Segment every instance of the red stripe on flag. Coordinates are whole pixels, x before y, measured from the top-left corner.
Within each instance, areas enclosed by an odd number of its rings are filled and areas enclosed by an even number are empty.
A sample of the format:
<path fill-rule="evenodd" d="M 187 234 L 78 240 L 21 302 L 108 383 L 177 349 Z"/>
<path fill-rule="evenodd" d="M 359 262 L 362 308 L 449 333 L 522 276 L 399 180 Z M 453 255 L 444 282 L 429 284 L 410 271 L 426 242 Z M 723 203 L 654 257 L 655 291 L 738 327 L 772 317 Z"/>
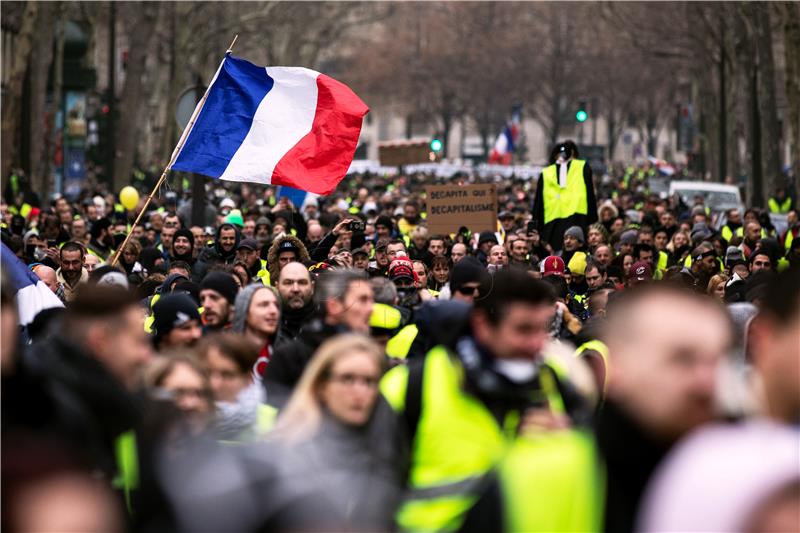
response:
<path fill-rule="evenodd" d="M 315 115 L 310 132 L 306 135 L 282 157 L 273 171 L 272 184 L 288 186 L 315 193 L 325 195 L 333 191 L 345 175 L 353 159 L 361 129 L 363 116 L 370 110 L 365 103 L 345 85 L 321 73 L 317 78 L 318 97 Z"/>

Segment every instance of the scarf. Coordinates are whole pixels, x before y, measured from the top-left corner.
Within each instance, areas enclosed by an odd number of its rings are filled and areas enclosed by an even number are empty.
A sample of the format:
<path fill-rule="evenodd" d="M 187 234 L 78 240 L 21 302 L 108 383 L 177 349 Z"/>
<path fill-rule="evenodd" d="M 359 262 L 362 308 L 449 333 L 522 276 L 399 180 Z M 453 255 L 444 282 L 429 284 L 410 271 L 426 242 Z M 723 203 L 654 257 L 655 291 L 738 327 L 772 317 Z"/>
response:
<path fill-rule="evenodd" d="M 238 394 L 235 402 L 216 402 L 217 411 L 214 424 L 214 434 L 218 440 L 240 440 L 244 434 L 256 424 L 258 407 L 265 399 L 264 389 L 260 379 L 252 383 Z"/>

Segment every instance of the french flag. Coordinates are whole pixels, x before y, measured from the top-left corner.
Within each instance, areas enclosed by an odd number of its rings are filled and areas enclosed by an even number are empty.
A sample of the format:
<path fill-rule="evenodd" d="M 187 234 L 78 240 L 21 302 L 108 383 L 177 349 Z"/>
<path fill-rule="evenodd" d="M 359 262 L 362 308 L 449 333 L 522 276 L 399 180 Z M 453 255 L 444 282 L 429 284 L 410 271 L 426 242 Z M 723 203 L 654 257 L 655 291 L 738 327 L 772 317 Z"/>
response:
<path fill-rule="evenodd" d="M 19 324 L 25 326 L 31 323 L 36 315 L 42 310 L 54 307 L 63 307 L 63 303 L 59 299 L 36 274 L 31 271 L 5 244 L 0 244 L 0 259 L 2 266 L 2 270 L 10 285 L 10 290 L 14 293 L 18 311 Z"/>
<path fill-rule="evenodd" d="M 498 136 L 489 157 L 489 163 L 503 164 L 507 165 L 511 163 L 511 154 L 515 151 L 519 137 L 521 125 L 521 106 L 514 106 L 512 113 L 511 119 L 506 125 L 504 129 Z"/>
<path fill-rule="evenodd" d="M 355 153 L 364 117 L 369 110 L 365 103 L 345 85 L 323 74 L 301 67 L 261 67 L 234 56 L 228 51 L 213 79 L 202 108 L 177 154 L 171 169 L 202 174 L 216 179 L 286 186 L 323 195 L 332 192 L 347 172 Z"/>

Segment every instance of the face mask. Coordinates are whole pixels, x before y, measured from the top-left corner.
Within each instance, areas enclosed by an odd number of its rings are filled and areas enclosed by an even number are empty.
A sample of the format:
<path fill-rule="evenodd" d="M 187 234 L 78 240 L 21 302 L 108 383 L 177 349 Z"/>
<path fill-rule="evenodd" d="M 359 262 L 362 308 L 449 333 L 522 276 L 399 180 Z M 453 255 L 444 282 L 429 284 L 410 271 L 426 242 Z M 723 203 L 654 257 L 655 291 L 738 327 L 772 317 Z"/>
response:
<path fill-rule="evenodd" d="M 537 375 L 537 366 L 534 361 L 518 359 L 497 359 L 493 365 L 496 371 L 514 383 L 524 383 L 532 380 Z"/>
<path fill-rule="evenodd" d="M 34 249 L 33 256 L 36 261 L 40 261 L 46 258 L 46 254 L 44 249 L 42 248 L 38 248 L 38 247 Z"/>

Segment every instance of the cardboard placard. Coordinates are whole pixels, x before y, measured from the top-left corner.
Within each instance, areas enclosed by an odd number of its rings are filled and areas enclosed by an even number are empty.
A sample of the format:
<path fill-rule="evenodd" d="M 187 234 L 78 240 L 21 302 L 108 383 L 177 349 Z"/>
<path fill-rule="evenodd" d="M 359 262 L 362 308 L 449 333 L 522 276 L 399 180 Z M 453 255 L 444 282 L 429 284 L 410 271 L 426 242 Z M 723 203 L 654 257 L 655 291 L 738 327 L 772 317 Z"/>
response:
<path fill-rule="evenodd" d="M 477 185 L 462 185 L 426 186 L 427 225 L 430 234 L 447 234 L 456 233 L 460 227 L 466 226 L 473 232 L 490 231 L 497 232 L 497 199 L 496 188 L 494 184 L 481 184 Z"/>
<path fill-rule="evenodd" d="M 380 164 L 384 166 L 402 166 L 430 162 L 430 149 L 428 141 L 420 141 L 416 142 L 388 143 L 378 144 Z"/>

